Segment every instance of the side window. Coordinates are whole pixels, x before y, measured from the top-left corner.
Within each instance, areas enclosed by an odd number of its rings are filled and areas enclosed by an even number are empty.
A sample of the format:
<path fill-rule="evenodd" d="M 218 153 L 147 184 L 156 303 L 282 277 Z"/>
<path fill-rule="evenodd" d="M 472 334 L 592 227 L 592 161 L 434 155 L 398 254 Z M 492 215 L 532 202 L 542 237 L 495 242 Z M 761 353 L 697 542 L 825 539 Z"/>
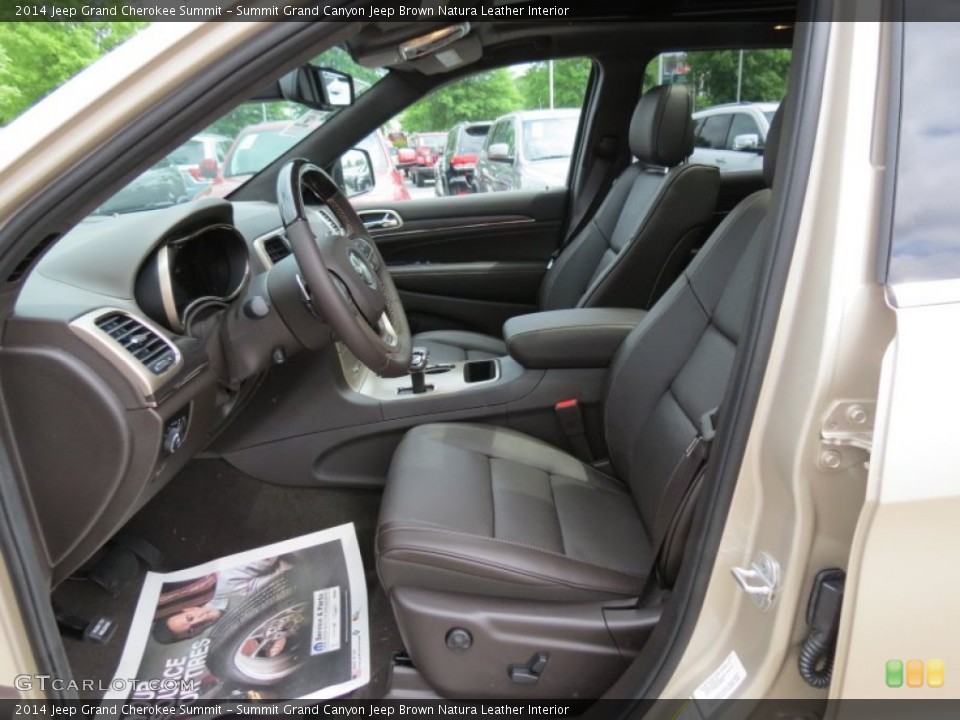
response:
<path fill-rule="evenodd" d="M 734 113 L 725 147 L 729 150 L 743 150 L 749 148 L 762 148 L 764 139 L 754 118 L 747 113 Z"/>
<path fill-rule="evenodd" d="M 396 147 L 416 147 L 416 157 L 398 151 L 396 163 L 407 196 L 412 199 L 459 195 L 468 193 L 547 189 L 566 186 L 583 104 L 593 62 L 586 57 L 529 63 L 482 72 L 451 83 L 429 94 L 385 124 Z M 506 145 L 506 157 L 490 160 L 489 150 L 495 144 Z"/>
<path fill-rule="evenodd" d="M 719 114 L 706 117 L 699 133 L 696 137 L 696 147 L 716 150 L 725 149 L 727 138 L 731 124 L 731 114 Z"/>
<path fill-rule="evenodd" d="M 946 81 L 945 74 L 960 61 L 960 48 L 953 34 L 957 24 L 950 22 L 924 22 L 923 7 L 913 8 L 908 4 L 904 23 L 899 122 L 895 138 L 893 187 L 889 189 L 892 208 L 891 242 L 886 282 L 894 287 L 897 306 L 954 302 L 960 297 L 960 214 L 957 202 L 957 188 L 960 183 L 960 126 L 957 119 L 957 109 L 960 105 L 960 85 Z M 945 19 L 957 19 L 956 7 L 944 8 L 939 15 Z M 944 336 L 956 333 L 956 328 L 943 327 Z M 891 117 L 896 118 L 896 108 L 891 108 Z"/>
<path fill-rule="evenodd" d="M 489 134 L 487 144 L 485 149 L 488 150 L 490 145 L 504 143 L 506 136 L 506 121 L 501 121 L 494 124 L 493 128 Z"/>
<path fill-rule="evenodd" d="M 502 142 L 507 145 L 507 155 L 512 158 L 516 158 L 516 153 L 515 130 L 513 122 L 508 122 L 503 124 L 503 138 Z"/>

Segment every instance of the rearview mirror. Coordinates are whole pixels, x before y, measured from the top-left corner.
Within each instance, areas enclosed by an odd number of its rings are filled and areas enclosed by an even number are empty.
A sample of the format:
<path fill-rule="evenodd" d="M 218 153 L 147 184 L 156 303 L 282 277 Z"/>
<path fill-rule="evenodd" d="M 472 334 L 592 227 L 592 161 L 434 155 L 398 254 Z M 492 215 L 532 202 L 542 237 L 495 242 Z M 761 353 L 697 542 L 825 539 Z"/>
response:
<path fill-rule="evenodd" d="M 282 77 L 273 89 L 269 88 L 258 96 L 255 100 L 281 99 L 297 103 L 316 110 L 330 110 L 351 105 L 354 99 L 354 90 L 353 79 L 350 75 L 334 69 L 313 66 L 308 64 L 302 66 Z M 266 97 L 277 93 L 280 97 Z"/>
<path fill-rule="evenodd" d="M 365 150 L 354 147 L 342 155 L 337 162 L 334 169 L 334 179 L 348 198 L 371 191 L 375 184 L 375 178 L 372 160 L 369 153 Z"/>
<path fill-rule="evenodd" d="M 494 161 L 503 162 L 512 162 L 513 158 L 509 154 L 509 148 L 507 143 L 495 143 L 489 146 L 487 153 L 489 159 Z"/>

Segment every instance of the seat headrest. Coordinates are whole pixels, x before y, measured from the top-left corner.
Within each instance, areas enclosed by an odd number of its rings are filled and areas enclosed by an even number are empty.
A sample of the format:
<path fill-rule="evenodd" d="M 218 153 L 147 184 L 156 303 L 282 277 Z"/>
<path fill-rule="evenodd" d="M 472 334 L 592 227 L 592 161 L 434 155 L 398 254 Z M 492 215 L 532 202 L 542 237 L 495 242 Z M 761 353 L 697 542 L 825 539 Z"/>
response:
<path fill-rule="evenodd" d="M 631 121 L 629 133 L 629 143 L 632 154 L 644 163 L 665 167 L 674 167 L 692 154 L 694 147 L 693 121 L 691 115 L 693 108 L 693 97 L 686 85 L 662 85 L 653 88 L 640 98 Z"/>
<path fill-rule="evenodd" d="M 768 132 L 763 154 L 763 177 L 767 187 L 772 187 L 776 171 L 777 159 L 779 150 L 784 108 L 786 104 L 786 98 L 781 103 L 771 122 Z"/>

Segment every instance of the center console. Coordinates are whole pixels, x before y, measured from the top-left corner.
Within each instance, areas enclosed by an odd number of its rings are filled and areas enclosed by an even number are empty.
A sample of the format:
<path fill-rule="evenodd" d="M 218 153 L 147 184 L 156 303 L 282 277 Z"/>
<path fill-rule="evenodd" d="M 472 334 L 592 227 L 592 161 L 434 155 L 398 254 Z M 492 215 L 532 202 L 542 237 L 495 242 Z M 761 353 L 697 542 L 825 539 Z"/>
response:
<path fill-rule="evenodd" d="M 577 399 L 591 444 L 602 458 L 602 406 L 608 368 L 620 344 L 643 317 L 643 311 L 580 309 L 519 316 L 506 322 L 503 332 L 509 354 L 493 359 L 438 363 L 419 353 L 408 376 L 384 379 L 360 363 L 342 343 L 335 343 L 318 353 L 301 353 L 267 376 L 243 413 L 214 448 L 236 468 L 271 483 L 303 486 L 378 487 L 383 485 L 395 447 L 407 430 L 417 425 L 434 422 L 480 422 L 518 430 L 565 449 L 570 442 L 557 418 L 557 403 Z"/>
<path fill-rule="evenodd" d="M 448 395 L 495 382 L 501 378 L 501 366 L 499 358 L 472 361 L 427 365 L 421 370 L 412 372 L 409 376 L 397 378 L 383 378 L 372 372 L 365 373 L 355 391 L 361 394 L 384 401 L 395 400 L 422 395 Z"/>

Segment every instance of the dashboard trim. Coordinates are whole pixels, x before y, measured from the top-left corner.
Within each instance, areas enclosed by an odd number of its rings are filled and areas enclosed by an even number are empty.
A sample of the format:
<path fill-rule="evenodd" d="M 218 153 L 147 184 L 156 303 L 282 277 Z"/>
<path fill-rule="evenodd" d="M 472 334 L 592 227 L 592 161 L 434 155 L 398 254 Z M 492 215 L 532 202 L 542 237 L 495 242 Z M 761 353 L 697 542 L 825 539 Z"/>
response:
<path fill-rule="evenodd" d="M 175 332 L 183 332 L 183 326 L 176 309 L 170 271 L 169 244 L 163 244 L 160 249 L 157 256 L 157 272 L 162 304 L 167 321 Z"/>
<path fill-rule="evenodd" d="M 169 339 L 164 330 L 144 315 L 135 314 L 125 309 L 114 307 L 101 307 L 72 320 L 69 324 L 70 330 L 103 355 L 117 370 L 141 392 L 149 407 L 154 407 L 158 404 L 156 398 L 159 391 L 183 369 L 184 361 L 180 349 Z M 122 314 L 134 320 L 156 334 L 174 352 L 175 360 L 161 375 L 155 375 L 138 361 L 117 342 L 96 325 L 96 321 L 106 315 L 115 313 Z"/>

